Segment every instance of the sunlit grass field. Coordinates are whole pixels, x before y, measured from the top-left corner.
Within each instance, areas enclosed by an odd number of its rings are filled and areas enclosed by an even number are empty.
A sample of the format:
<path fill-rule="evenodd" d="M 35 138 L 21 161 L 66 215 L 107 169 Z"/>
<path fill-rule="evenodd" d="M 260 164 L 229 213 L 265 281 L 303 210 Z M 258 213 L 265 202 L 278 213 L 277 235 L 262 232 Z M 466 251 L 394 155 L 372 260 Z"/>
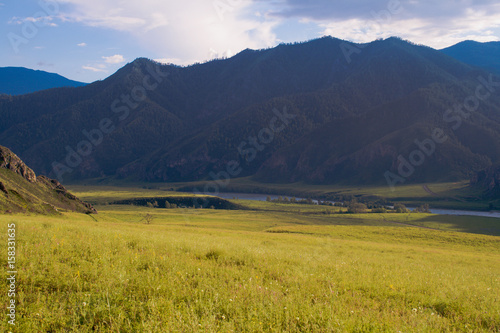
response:
<path fill-rule="evenodd" d="M 425 214 L 365 214 L 355 215 L 331 214 L 337 207 L 327 207 L 238 201 L 248 206 L 249 210 L 233 211 L 202 209 L 155 209 L 131 206 L 98 206 L 99 214 L 92 216 L 70 213 L 58 216 L 0 215 L 4 231 L 0 238 L 6 245 L 7 223 L 16 223 L 17 234 L 18 290 L 17 324 L 14 330 L 3 320 L 0 328 L 6 332 L 162 332 L 499 332 L 500 328 L 500 238 L 497 233 L 500 219 L 461 217 L 444 217 Z M 87 198 L 114 198 L 113 192 L 100 194 L 92 193 Z M 150 225 L 143 222 L 144 214 L 152 214 L 154 218 Z M 7 302 L 6 293 L 1 293 L 5 310 Z M 7 261 L 6 255 L 0 258 L 4 267 Z"/>

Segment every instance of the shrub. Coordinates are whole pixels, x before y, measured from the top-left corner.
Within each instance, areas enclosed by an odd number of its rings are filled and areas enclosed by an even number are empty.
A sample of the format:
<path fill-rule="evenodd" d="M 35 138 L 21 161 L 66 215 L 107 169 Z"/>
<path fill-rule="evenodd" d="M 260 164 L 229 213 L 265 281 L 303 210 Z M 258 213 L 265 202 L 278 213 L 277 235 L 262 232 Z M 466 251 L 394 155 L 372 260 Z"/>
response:
<path fill-rule="evenodd" d="M 430 209 L 428 204 L 424 204 L 416 208 L 415 209 L 413 212 L 418 213 L 430 213 Z"/>
<path fill-rule="evenodd" d="M 352 213 L 356 214 L 365 212 L 367 210 L 367 206 L 365 204 L 359 203 L 351 203 L 348 207 L 348 213 Z"/>
<path fill-rule="evenodd" d="M 406 207 L 405 205 L 401 204 L 395 204 L 394 207 L 394 211 L 395 209 L 396 213 L 408 213 L 409 211 Z"/>

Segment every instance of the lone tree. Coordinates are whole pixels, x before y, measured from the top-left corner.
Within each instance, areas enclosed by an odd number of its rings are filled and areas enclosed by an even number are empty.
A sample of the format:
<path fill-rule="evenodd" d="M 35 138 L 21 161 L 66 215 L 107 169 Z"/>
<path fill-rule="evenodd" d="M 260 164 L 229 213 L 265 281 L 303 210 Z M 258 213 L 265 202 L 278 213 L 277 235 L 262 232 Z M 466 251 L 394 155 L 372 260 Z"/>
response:
<path fill-rule="evenodd" d="M 145 224 L 152 224 L 150 223 L 154 220 L 154 216 L 148 213 L 148 214 L 145 215 L 141 221 L 144 221 Z"/>

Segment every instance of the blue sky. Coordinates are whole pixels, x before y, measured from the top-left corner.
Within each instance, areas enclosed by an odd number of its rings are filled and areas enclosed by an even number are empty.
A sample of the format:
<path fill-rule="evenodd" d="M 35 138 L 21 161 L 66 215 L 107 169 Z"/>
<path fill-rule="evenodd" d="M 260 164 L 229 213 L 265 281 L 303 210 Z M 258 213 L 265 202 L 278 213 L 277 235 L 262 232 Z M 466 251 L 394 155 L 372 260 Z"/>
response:
<path fill-rule="evenodd" d="M 139 1 L 111 0 L 0 0 L 0 66 L 19 66 L 59 73 L 71 79 L 88 82 L 106 78 L 122 66 L 138 57 L 145 57 L 164 62 L 185 65 L 222 56 L 231 56 L 246 48 L 257 49 L 271 47 L 283 42 L 303 41 L 328 35 L 356 42 L 366 42 L 381 38 L 396 36 L 436 48 L 442 48 L 467 39 L 482 41 L 500 41 L 500 2 L 489 0 L 353 0 L 349 1 L 317 0 L 189 0 L 180 1 L 144 0 Z"/>

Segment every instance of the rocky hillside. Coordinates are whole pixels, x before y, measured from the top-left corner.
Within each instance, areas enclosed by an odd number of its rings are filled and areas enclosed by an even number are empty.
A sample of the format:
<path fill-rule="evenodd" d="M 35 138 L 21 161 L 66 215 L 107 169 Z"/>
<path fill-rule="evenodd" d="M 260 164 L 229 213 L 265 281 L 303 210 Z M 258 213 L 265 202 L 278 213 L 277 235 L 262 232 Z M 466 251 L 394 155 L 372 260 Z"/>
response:
<path fill-rule="evenodd" d="M 495 198 L 500 199 L 500 164 L 498 164 L 479 172 L 472 177 L 471 181 L 471 185 L 479 188 L 483 190 L 485 195 L 490 198 Z"/>
<path fill-rule="evenodd" d="M 27 212 L 47 214 L 57 213 L 59 211 L 74 211 L 84 213 L 97 213 L 95 209 L 89 204 L 85 203 L 67 191 L 58 181 L 50 179 L 44 176 L 36 176 L 35 172 L 30 168 L 16 155 L 7 148 L 0 146 L 0 213 L 8 213 Z"/>

